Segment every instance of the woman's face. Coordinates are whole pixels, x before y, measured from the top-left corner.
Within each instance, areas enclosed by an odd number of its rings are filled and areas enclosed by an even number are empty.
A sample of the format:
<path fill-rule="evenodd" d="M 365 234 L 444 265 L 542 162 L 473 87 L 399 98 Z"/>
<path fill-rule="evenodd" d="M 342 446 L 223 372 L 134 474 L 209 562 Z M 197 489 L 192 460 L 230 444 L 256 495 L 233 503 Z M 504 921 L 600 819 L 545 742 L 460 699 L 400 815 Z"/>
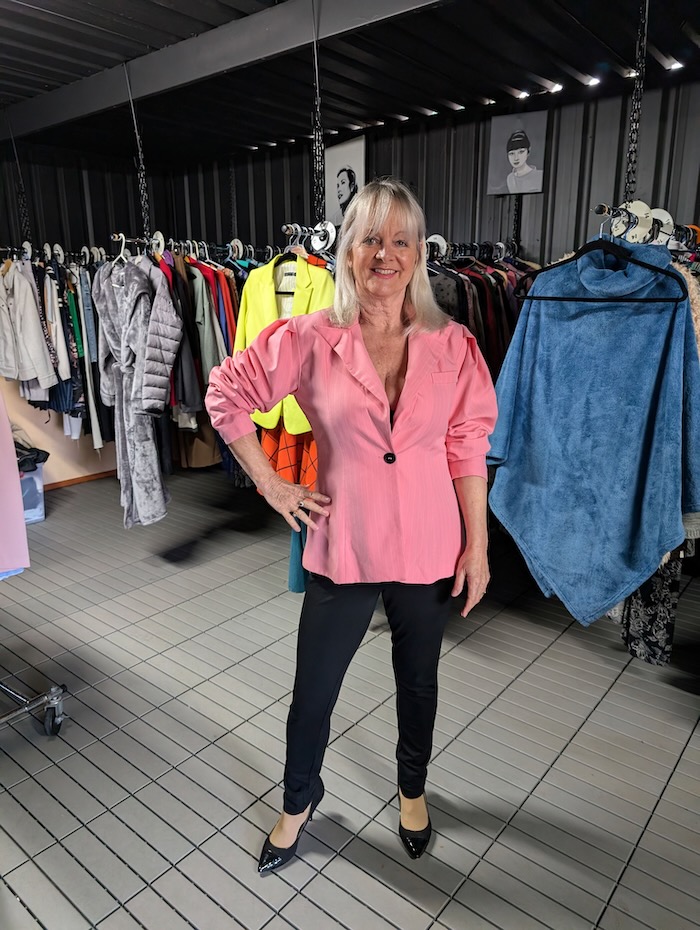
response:
<path fill-rule="evenodd" d="M 352 197 L 353 193 L 350 182 L 350 179 L 346 171 L 341 171 L 337 176 L 337 196 L 341 208 L 345 208 Z"/>
<path fill-rule="evenodd" d="M 529 154 L 529 148 L 524 148 L 513 149 L 508 151 L 508 158 L 510 163 L 514 169 L 521 167 L 526 164 Z"/>
<path fill-rule="evenodd" d="M 420 250 L 416 235 L 407 228 L 406 218 L 392 211 L 381 229 L 373 231 L 356 242 L 350 252 L 350 263 L 360 300 L 369 297 L 376 299 L 387 299 L 404 293 L 410 281 L 420 256 Z"/>

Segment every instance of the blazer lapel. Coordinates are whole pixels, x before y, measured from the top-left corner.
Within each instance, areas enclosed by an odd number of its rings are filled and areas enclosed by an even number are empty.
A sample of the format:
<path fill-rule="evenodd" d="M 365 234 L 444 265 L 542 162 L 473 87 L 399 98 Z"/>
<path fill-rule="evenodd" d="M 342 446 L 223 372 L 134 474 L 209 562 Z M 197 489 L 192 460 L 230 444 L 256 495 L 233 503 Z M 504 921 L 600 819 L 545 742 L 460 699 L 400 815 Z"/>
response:
<path fill-rule="evenodd" d="M 356 323 L 349 327 L 338 327 L 330 325 L 322 325 L 318 327 L 318 332 L 328 343 L 343 361 L 349 373 L 380 401 L 388 407 L 388 400 L 383 386 L 365 348 L 359 325 Z"/>

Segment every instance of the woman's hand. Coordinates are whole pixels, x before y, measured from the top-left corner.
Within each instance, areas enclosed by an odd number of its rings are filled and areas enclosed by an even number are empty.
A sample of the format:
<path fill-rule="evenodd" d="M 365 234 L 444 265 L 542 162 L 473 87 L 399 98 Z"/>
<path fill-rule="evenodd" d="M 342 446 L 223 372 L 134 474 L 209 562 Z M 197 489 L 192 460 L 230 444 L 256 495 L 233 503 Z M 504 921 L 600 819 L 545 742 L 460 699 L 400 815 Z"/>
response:
<path fill-rule="evenodd" d="M 467 598 L 461 616 L 466 617 L 473 608 L 478 604 L 485 594 L 490 578 L 487 550 L 486 546 L 470 548 L 468 545 L 460 557 L 457 567 L 454 585 L 451 593 L 453 597 L 457 597 L 463 590 L 466 579 L 467 587 Z"/>
<path fill-rule="evenodd" d="M 329 497 L 317 491 L 310 491 L 308 487 L 286 481 L 277 474 L 273 474 L 264 482 L 260 484 L 259 488 L 269 505 L 284 517 L 286 521 L 295 531 L 300 532 L 301 528 L 298 522 L 305 523 L 310 530 L 316 530 L 317 526 L 310 516 L 310 512 L 316 513 L 323 516 L 329 516 L 329 511 L 322 506 L 331 502 Z"/>

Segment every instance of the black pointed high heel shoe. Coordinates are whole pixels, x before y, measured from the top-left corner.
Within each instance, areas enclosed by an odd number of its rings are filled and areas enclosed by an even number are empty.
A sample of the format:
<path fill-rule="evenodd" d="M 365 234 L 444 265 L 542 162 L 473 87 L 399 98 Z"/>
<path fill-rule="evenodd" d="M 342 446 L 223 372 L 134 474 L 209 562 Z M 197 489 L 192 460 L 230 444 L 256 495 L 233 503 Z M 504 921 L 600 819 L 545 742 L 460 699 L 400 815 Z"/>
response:
<path fill-rule="evenodd" d="M 324 786 L 320 782 L 320 787 L 312 800 L 309 814 L 299 829 L 296 839 L 290 847 L 280 848 L 271 843 L 269 834 L 264 842 L 258 864 L 258 874 L 264 874 L 277 869 L 291 860 L 295 855 L 299 840 L 309 822 L 313 819 L 313 814 L 324 795 Z"/>
<path fill-rule="evenodd" d="M 400 791 L 398 795 L 399 805 L 399 826 L 398 833 L 404 847 L 410 858 L 415 860 L 421 857 L 427 848 L 432 832 L 432 827 L 429 814 L 427 827 L 418 831 L 409 830 L 403 827 L 400 820 L 401 796 Z M 427 807 L 427 798 L 426 800 L 426 809 Z"/>

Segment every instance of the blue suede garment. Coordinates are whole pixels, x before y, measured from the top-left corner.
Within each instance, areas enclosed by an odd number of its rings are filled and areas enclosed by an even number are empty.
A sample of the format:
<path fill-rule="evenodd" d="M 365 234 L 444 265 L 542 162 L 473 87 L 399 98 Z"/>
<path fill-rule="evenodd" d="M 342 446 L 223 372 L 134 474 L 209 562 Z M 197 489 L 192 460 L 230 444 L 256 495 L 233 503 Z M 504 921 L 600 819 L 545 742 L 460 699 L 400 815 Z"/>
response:
<path fill-rule="evenodd" d="M 499 415 L 488 460 L 498 467 L 490 497 L 491 510 L 516 541 L 536 581 L 547 596 L 557 595 L 576 619 L 587 626 L 627 596 L 653 574 L 665 553 L 684 542 L 682 514 L 700 510 L 700 366 L 688 299 L 662 304 L 659 299 L 681 295 L 678 281 L 596 250 L 570 263 L 539 274 L 529 293 L 558 297 L 562 300 L 526 300 L 497 384 Z M 635 258 L 662 269 L 671 267 L 671 255 L 665 247 L 625 244 Z M 566 298 L 618 298 L 610 303 L 574 302 Z M 625 302 L 628 297 L 645 298 L 643 303 Z"/>

